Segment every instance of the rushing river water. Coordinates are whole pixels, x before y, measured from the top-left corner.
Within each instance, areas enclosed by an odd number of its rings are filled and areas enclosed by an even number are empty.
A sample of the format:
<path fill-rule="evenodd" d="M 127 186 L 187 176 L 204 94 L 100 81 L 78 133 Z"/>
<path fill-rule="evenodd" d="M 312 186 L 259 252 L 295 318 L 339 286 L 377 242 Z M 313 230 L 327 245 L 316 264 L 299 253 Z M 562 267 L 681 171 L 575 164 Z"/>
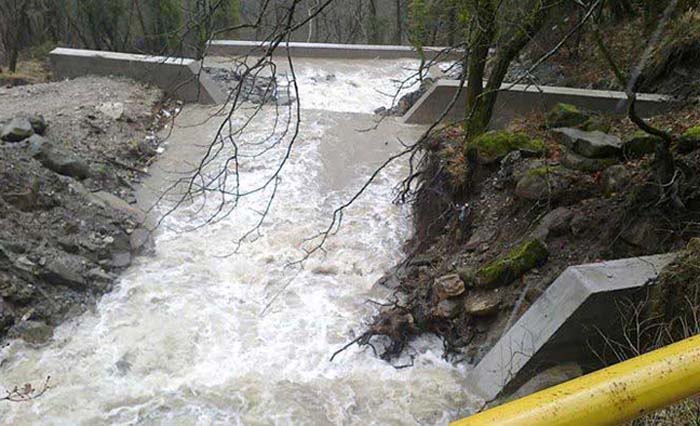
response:
<path fill-rule="evenodd" d="M 241 234 L 258 220 L 257 212 L 264 208 L 269 191 L 244 202 L 234 213 L 215 224 L 189 232 L 181 232 L 200 219 L 199 204 L 183 207 L 170 216 L 156 234 L 156 255 L 141 258 L 124 273 L 116 289 L 102 299 L 95 310 L 59 327 L 50 345 L 35 349 L 15 340 L 1 352 L 0 385 L 9 386 L 52 376 L 52 389 L 33 402 L 0 404 L 0 422 L 7 424 L 443 424 L 457 416 L 469 403 L 463 369 L 442 360 L 442 344 L 428 336 L 412 343 L 413 368 L 397 369 L 376 357 L 371 351 L 352 347 L 329 363 L 329 355 L 357 335 L 376 308 L 365 300 L 386 297 L 386 292 L 374 287 L 376 280 L 401 257 L 402 244 L 410 235 L 409 210 L 391 204 L 392 188 L 404 169 L 398 164 L 389 169 L 345 215 L 340 232 L 329 240 L 325 251 L 309 259 L 302 269 L 288 267 L 289 262 L 300 258 L 302 241 L 327 225 L 331 212 L 360 186 L 375 166 L 399 147 L 397 139 L 414 140 L 421 130 L 389 118 L 374 132 L 359 133 L 354 130 L 372 125 L 371 109 L 389 102 L 381 92 L 391 92 L 390 78 L 408 74 L 408 62 L 393 61 L 384 63 L 326 64 L 321 73 L 318 61 L 298 64 L 303 112 L 300 139 L 283 174 L 271 211 L 256 239 L 243 245 L 238 253 L 228 257 Z M 210 120 L 204 125 L 176 129 L 162 163 L 184 159 L 187 144 L 206 142 L 215 134 L 218 120 Z M 257 185 L 270 174 L 282 145 L 265 157 L 246 161 L 241 171 L 244 185 Z M 268 106 L 254 121 L 244 138 L 252 147 L 268 132 L 276 110 Z M 182 114 L 183 123 L 206 115 L 211 111 L 189 106 Z M 154 177 L 151 186 L 163 183 Z M 332 73 L 334 78 L 318 78 Z"/>

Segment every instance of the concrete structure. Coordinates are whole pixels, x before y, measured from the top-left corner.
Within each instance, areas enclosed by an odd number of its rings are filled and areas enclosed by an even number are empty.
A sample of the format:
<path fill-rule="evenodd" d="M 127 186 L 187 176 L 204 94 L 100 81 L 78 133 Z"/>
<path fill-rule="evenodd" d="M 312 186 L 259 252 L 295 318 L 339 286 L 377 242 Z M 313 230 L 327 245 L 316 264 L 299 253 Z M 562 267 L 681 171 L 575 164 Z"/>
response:
<path fill-rule="evenodd" d="M 556 104 L 562 102 L 572 104 L 593 111 L 604 113 L 625 113 L 626 96 L 624 92 L 517 84 L 503 84 L 496 103 L 491 127 L 496 128 L 503 127 L 514 118 L 528 115 L 534 112 L 546 112 Z M 440 80 L 423 95 L 404 116 L 404 122 L 412 124 L 431 124 L 440 117 L 458 91 L 460 84 L 460 80 Z M 637 94 L 636 110 L 643 118 L 665 111 L 672 98 L 664 95 L 648 94 Z M 467 91 L 463 89 L 453 107 L 445 117 L 446 121 L 461 120 L 464 116 Z"/>
<path fill-rule="evenodd" d="M 589 362 L 590 351 L 587 345 L 600 338 L 600 331 L 613 338 L 623 330 L 610 313 L 620 309 L 618 305 L 621 301 L 640 295 L 640 291 L 649 281 L 657 276 L 661 269 L 673 259 L 674 254 L 667 254 L 568 267 L 513 326 L 512 326 L 469 374 L 467 378 L 469 387 L 485 400 L 489 401 L 521 384 L 532 374 L 562 362 L 573 361 L 585 364 Z"/>
<path fill-rule="evenodd" d="M 317 43 L 291 42 L 287 44 L 280 44 L 273 54 L 278 55 L 287 55 L 287 48 L 292 57 L 303 57 L 349 59 L 382 59 L 419 58 L 417 50 L 410 46 L 382 45 L 368 45 Z M 206 53 L 213 56 L 260 56 L 270 44 L 269 42 L 229 40 L 212 40 Z M 432 60 L 439 56 L 441 60 L 459 59 L 464 54 L 461 50 L 438 47 L 424 47 L 425 59 Z"/>
<path fill-rule="evenodd" d="M 73 78 L 86 75 L 98 75 L 107 76 L 112 75 L 123 76 L 159 87 L 168 94 L 181 99 L 186 102 L 196 102 L 206 104 L 218 104 L 226 102 L 226 95 L 220 86 L 203 73 L 200 73 L 201 65 L 198 61 L 192 59 L 141 55 L 122 53 L 62 48 L 56 48 L 50 54 L 50 60 L 53 73 L 57 78 Z"/>

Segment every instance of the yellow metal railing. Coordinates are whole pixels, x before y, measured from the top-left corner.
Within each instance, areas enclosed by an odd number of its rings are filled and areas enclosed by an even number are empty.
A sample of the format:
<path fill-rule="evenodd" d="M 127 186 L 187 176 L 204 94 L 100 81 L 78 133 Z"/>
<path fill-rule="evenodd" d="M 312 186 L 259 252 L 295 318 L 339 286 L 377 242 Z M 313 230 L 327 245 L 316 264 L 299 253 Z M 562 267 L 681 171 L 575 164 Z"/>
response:
<path fill-rule="evenodd" d="M 533 394 L 452 423 L 453 426 L 511 426 L 518 425 L 529 426 L 618 425 L 700 393 L 700 335 L 685 340 Z"/>

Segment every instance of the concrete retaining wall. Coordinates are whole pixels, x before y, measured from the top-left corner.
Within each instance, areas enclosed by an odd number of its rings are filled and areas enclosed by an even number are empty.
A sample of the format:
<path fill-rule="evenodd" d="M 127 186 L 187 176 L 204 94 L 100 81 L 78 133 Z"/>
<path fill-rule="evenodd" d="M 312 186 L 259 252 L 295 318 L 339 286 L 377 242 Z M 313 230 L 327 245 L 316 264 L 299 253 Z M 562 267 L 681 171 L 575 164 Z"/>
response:
<path fill-rule="evenodd" d="M 291 42 L 287 45 L 282 43 L 275 51 L 275 55 L 287 55 L 287 46 L 292 57 L 303 57 L 349 59 L 382 59 L 419 58 L 418 53 L 415 48 L 409 46 L 342 44 Z M 243 56 L 247 55 L 258 56 L 269 46 L 269 42 L 229 40 L 212 40 L 209 45 L 208 54 L 214 56 Z M 426 59 L 432 60 L 445 48 L 435 47 L 424 47 Z M 464 52 L 457 50 L 441 53 L 440 58 L 445 60 L 460 58 Z"/>
<path fill-rule="evenodd" d="M 62 48 L 56 48 L 50 54 L 50 60 L 53 73 L 58 78 L 73 78 L 86 75 L 123 76 L 159 87 L 168 94 L 181 99 L 186 102 L 196 102 L 206 104 L 217 104 L 226 102 L 226 95 L 220 87 L 205 74 L 198 75 L 200 70 L 200 63 L 194 59 L 151 56 L 112 52 Z"/>
<path fill-rule="evenodd" d="M 513 326 L 501 338 L 469 374 L 467 380 L 468 387 L 485 400 L 489 401 L 521 384 L 534 373 L 560 363 L 572 361 L 582 363 L 590 360 L 588 344 L 600 338 L 600 331 L 612 338 L 617 337 L 623 329 L 616 318 L 619 311 L 618 303 L 639 296 L 648 281 L 656 277 L 662 268 L 672 261 L 674 254 L 667 254 L 568 267 Z"/>
<path fill-rule="evenodd" d="M 625 92 L 545 86 L 517 85 L 504 84 L 498 96 L 491 126 L 493 128 L 501 128 L 508 124 L 513 118 L 526 116 L 534 112 L 546 112 L 556 104 L 562 102 L 572 104 L 589 110 L 603 113 L 624 114 L 626 97 Z M 425 93 L 404 116 L 404 122 L 412 124 L 430 124 L 439 118 L 459 89 L 460 80 L 440 80 Z M 636 110 L 644 118 L 664 111 L 672 99 L 666 95 L 640 94 L 637 97 Z M 454 106 L 445 117 L 446 121 L 458 120 L 464 117 L 466 97 L 466 91 L 463 89 Z"/>

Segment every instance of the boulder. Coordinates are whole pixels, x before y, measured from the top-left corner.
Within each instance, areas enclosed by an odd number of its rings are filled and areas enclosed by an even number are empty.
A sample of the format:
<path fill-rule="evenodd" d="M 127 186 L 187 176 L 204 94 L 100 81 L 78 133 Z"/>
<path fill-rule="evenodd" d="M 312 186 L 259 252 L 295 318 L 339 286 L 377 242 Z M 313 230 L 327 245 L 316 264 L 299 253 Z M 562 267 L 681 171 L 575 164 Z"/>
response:
<path fill-rule="evenodd" d="M 469 141 L 467 145 L 468 148 L 476 148 L 480 159 L 482 163 L 489 164 L 499 161 L 511 152 L 516 151 L 525 152 L 534 155 L 540 155 L 546 153 L 546 147 L 544 143 L 541 139 L 533 139 L 523 133 L 514 133 L 506 131 L 489 131 Z"/>
<path fill-rule="evenodd" d="M 577 107 L 573 105 L 564 103 L 558 103 L 546 114 L 545 119 L 546 126 L 549 128 L 566 127 L 578 126 L 586 122 L 590 118 L 590 114 L 581 110 Z"/>
<path fill-rule="evenodd" d="M 582 130 L 589 131 L 600 131 L 606 133 L 610 131 L 611 125 L 609 121 L 599 115 L 594 115 L 587 119 L 580 127 Z"/>
<path fill-rule="evenodd" d="M 608 168 L 602 173 L 602 180 L 603 190 L 606 195 L 610 195 L 622 191 L 628 187 L 633 174 L 623 165 L 616 165 Z"/>
<path fill-rule="evenodd" d="M 44 137 L 38 135 L 34 135 L 29 139 L 30 145 L 30 151 L 33 157 L 39 161 L 46 168 L 62 175 L 73 177 L 79 179 L 84 179 L 90 176 L 90 169 L 88 164 L 81 158 L 69 152 L 58 147 L 53 143 Z"/>
<path fill-rule="evenodd" d="M 122 252 L 118 252 L 113 255 L 109 265 L 114 268 L 124 268 L 130 266 L 132 261 L 132 257 L 130 252 L 126 251 Z"/>
<path fill-rule="evenodd" d="M 542 264 L 547 260 L 549 253 L 547 248 L 542 242 L 537 239 L 532 239 L 514 248 L 502 258 L 495 260 L 480 268 L 476 274 L 476 283 L 477 287 L 486 288 L 492 288 L 507 285 L 524 274 L 528 271 Z"/>
<path fill-rule="evenodd" d="M 147 229 L 143 228 L 138 228 L 133 231 L 129 237 L 130 245 L 131 249 L 133 253 L 139 253 L 145 250 L 150 250 L 153 244 L 152 239 L 150 233 Z"/>
<path fill-rule="evenodd" d="M 578 364 L 571 362 L 555 366 L 543 371 L 531 378 L 516 391 L 511 395 L 504 402 L 521 398 L 539 391 L 555 386 L 583 375 L 583 370 Z"/>
<path fill-rule="evenodd" d="M 43 116 L 38 114 L 27 117 L 35 134 L 44 135 L 48 127 L 47 123 Z"/>
<path fill-rule="evenodd" d="M 12 337 L 17 337 L 32 345 L 41 345 L 46 343 L 52 339 L 53 335 L 53 328 L 41 321 L 25 320 L 14 326 L 11 333 Z"/>
<path fill-rule="evenodd" d="M 479 248 L 483 245 L 489 242 L 494 239 L 497 233 L 497 229 L 490 228 L 484 227 L 480 227 L 471 235 L 468 241 L 465 246 L 465 249 L 469 251 L 477 250 Z"/>
<path fill-rule="evenodd" d="M 40 275 L 49 283 L 56 285 L 64 285 L 76 289 L 81 290 L 85 288 L 86 282 L 81 273 L 89 262 L 88 260 L 80 256 L 63 253 L 49 259 Z"/>
<path fill-rule="evenodd" d="M 111 209 L 121 213 L 131 218 L 138 223 L 144 223 L 147 215 L 140 209 L 131 205 L 122 199 L 106 191 L 99 191 L 94 193 L 87 193 L 86 196 L 88 197 L 89 201 L 105 209 Z"/>
<path fill-rule="evenodd" d="M 699 148 L 700 148 L 700 126 L 695 126 L 686 130 L 678 141 L 677 146 L 680 152 L 687 153 Z"/>
<path fill-rule="evenodd" d="M 123 118 L 124 112 L 124 104 L 120 102 L 106 102 L 97 106 L 97 111 L 106 116 L 114 120 L 119 120 Z"/>
<path fill-rule="evenodd" d="M 569 208 L 563 207 L 558 207 L 545 215 L 540 221 L 533 233 L 533 237 L 545 242 L 550 235 L 555 236 L 566 234 L 569 230 L 570 224 L 573 214 Z"/>
<path fill-rule="evenodd" d="M 619 162 L 617 158 L 588 158 L 580 155 L 567 148 L 564 148 L 560 159 L 561 165 L 569 169 L 581 171 L 589 173 L 594 173 L 606 169 L 606 168 Z"/>
<path fill-rule="evenodd" d="M 660 137 L 652 135 L 642 131 L 637 131 L 632 136 L 632 137 L 625 141 L 622 148 L 624 156 L 628 158 L 638 158 L 648 154 L 654 153 L 657 145 L 664 142 Z"/>
<path fill-rule="evenodd" d="M 433 314 L 438 317 L 443 318 L 452 318 L 458 315 L 461 309 L 461 305 L 458 301 L 450 299 L 445 299 L 438 303 L 438 304 L 433 310 Z"/>
<path fill-rule="evenodd" d="M 27 118 L 21 117 L 15 117 L 0 130 L 0 139 L 7 142 L 20 142 L 28 138 L 34 134 L 34 131 L 30 122 Z"/>
<path fill-rule="evenodd" d="M 438 300 L 443 300 L 452 297 L 458 296 L 464 293 L 465 289 L 465 284 L 459 276 L 458 274 L 450 274 L 434 279 L 433 288 Z"/>
<path fill-rule="evenodd" d="M 578 154 L 588 158 L 605 158 L 614 157 L 620 155 L 622 151 L 622 141 L 618 137 L 598 131 L 589 132 L 571 128 L 558 128 L 553 130 L 560 143 Z"/>
<path fill-rule="evenodd" d="M 495 314 L 498 310 L 502 300 L 501 293 L 497 289 L 493 291 L 474 291 L 469 293 L 464 302 L 464 309 L 467 314 L 474 316 L 487 316 Z"/>
<path fill-rule="evenodd" d="M 557 199 L 561 197 L 570 189 L 579 182 L 576 175 L 571 171 L 559 166 L 543 166 L 530 169 L 518 180 L 515 189 L 515 195 L 520 198 L 531 201 L 539 201 L 549 199 Z"/>

